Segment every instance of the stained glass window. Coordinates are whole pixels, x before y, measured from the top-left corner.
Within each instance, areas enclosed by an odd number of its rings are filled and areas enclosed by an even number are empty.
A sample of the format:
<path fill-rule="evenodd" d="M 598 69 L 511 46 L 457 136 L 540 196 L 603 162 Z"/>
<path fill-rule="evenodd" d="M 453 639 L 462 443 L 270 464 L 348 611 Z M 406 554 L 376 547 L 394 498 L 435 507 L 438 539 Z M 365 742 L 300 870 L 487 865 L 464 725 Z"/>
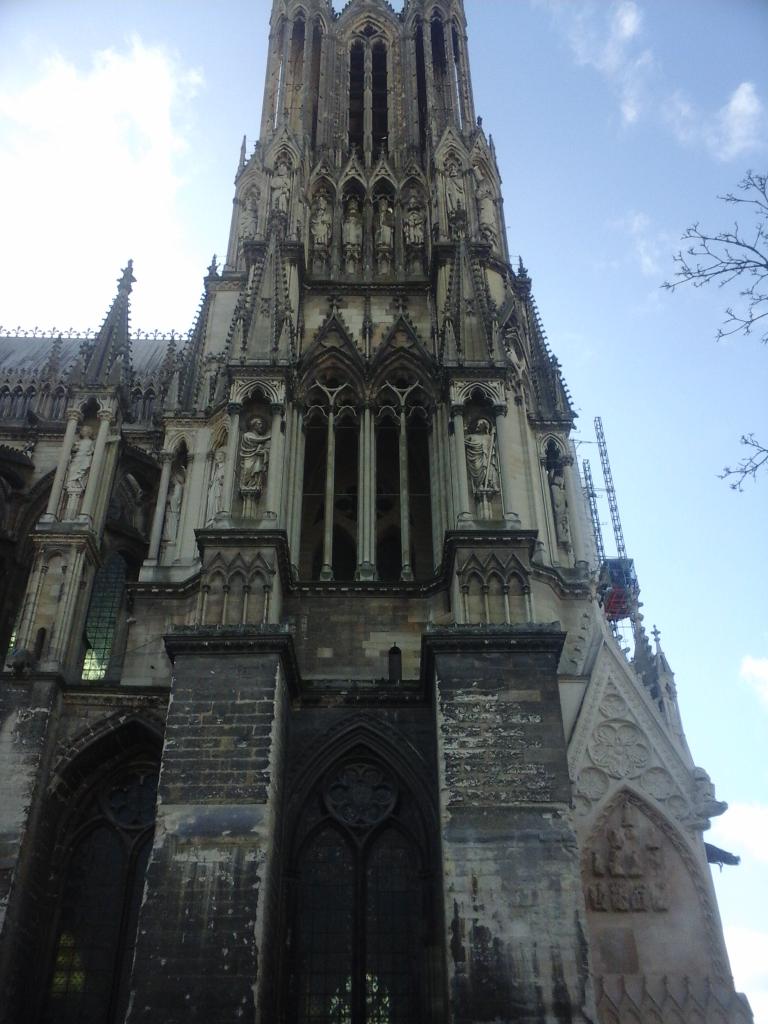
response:
<path fill-rule="evenodd" d="M 110 662 L 113 654 L 116 634 L 124 592 L 127 567 L 123 558 L 115 553 L 110 556 L 96 574 L 86 622 L 86 636 L 88 645 L 81 677 L 88 680 L 100 680 L 108 677 Z"/>
<path fill-rule="evenodd" d="M 116 1024 L 123 1019 L 127 1003 L 127 981 L 134 950 L 142 889 L 150 848 L 155 809 L 157 776 L 155 768 L 133 767 L 105 781 L 85 807 L 72 847 L 59 900 L 56 941 L 43 1024 Z"/>
<path fill-rule="evenodd" d="M 290 1020 L 305 1024 L 426 1024 L 423 989 L 425 976 L 422 880 L 419 876 L 416 843 L 396 826 L 399 786 L 385 767 L 355 758 L 331 771 L 322 784 L 322 802 L 327 813 L 325 825 L 307 842 L 299 859 L 293 970 L 289 996 Z"/>

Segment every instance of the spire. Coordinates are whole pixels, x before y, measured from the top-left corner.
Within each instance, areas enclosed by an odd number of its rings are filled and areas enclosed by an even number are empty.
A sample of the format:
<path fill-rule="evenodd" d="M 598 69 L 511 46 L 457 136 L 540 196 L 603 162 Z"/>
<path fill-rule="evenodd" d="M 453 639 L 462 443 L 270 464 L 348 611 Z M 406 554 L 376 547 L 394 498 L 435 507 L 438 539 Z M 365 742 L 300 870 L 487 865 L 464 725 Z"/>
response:
<path fill-rule="evenodd" d="M 84 384 L 91 386 L 111 384 L 124 382 L 130 367 L 129 312 L 130 308 L 129 298 L 135 278 L 133 276 L 133 261 L 129 260 L 120 277 L 116 296 L 96 337 L 93 348 L 87 360 L 84 376 Z"/>
<path fill-rule="evenodd" d="M 245 166 L 246 160 L 246 145 L 247 141 L 246 136 L 244 133 L 242 140 L 240 151 L 238 170 L 238 175 L 241 173 Z"/>

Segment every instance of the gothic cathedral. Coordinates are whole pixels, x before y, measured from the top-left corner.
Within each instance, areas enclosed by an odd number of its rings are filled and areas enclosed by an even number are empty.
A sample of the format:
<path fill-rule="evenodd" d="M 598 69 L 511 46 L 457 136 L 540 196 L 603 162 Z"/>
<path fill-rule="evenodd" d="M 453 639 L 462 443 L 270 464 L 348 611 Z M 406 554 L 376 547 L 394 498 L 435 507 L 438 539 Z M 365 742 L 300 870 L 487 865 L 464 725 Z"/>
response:
<path fill-rule="evenodd" d="M 541 326 L 525 266 L 510 266 L 495 149 L 474 112 L 463 0 L 407 0 L 398 14 L 383 0 L 352 0 L 337 14 L 329 0 L 273 0 L 260 141 L 239 160 L 226 260 L 210 265 L 196 322 L 182 338 L 132 334 L 128 322 L 134 270 L 129 262 L 97 333 L 0 337 L 0 643 L 8 652 L 0 682 L 0 928 L 0 1019 L 6 1024 L 588 1024 L 750 1024 L 749 1006 L 734 990 L 702 834 L 724 806 L 686 747 L 669 663 L 636 621 L 634 654 L 623 654 L 606 615 L 606 585 L 571 439 L 575 412 Z"/>

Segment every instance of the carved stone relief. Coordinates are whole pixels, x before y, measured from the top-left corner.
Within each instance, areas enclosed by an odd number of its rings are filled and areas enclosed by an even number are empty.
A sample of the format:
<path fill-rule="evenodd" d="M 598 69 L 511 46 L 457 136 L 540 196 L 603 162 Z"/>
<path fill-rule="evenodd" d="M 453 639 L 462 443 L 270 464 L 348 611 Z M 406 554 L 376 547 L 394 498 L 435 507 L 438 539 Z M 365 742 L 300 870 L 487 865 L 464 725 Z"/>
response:
<path fill-rule="evenodd" d="M 588 905 L 592 911 L 628 913 L 665 912 L 670 908 L 670 895 L 664 860 L 663 838 L 654 825 L 638 812 L 637 808 L 627 801 L 613 813 L 604 832 L 589 849 L 589 873 L 586 890 Z"/>
<path fill-rule="evenodd" d="M 79 438 L 73 446 L 65 478 L 64 489 L 66 497 L 65 509 L 63 519 L 68 520 L 75 518 L 78 513 L 89 475 L 94 451 L 93 428 L 87 425 L 80 427 Z"/>

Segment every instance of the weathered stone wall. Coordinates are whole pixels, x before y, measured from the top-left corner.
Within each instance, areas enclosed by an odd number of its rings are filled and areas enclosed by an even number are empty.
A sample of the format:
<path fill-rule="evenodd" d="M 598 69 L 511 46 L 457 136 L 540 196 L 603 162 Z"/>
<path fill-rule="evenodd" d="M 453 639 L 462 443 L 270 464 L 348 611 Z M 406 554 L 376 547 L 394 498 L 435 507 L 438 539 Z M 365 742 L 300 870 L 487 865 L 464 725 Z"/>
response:
<path fill-rule="evenodd" d="M 282 773 L 282 741 L 286 692 L 278 647 L 250 651 L 244 639 L 223 658 L 222 645 L 209 640 L 197 647 L 189 638 L 168 643 L 175 665 L 162 768 L 156 833 L 142 909 L 128 1020 L 186 1024 L 190 1021 L 262 1020 L 256 1003 L 263 991 L 260 955 L 265 936 L 270 936 L 273 901 L 269 894 L 274 838 L 280 832 L 280 777 Z"/>
<path fill-rule="evenodd" d="M 40 892 L 34 882 L 39 876 L 34 864 L 41 854 L 33 841 L 39 814 L 40 793 L 44 789 L 49 747 L 48 739 L 52 721 L 57 713 L 59 686 L 51 680 L 15 681 L 5 677 L 0 683 L 0 1017 L 5 1020 L 13 1005 L 19 950 L 31 950 L 39 916 Z"/>
<path fill-rule="evenodd" d="M 381 679 L 387 676 L 387 654 L 393 644 L 397 644 L 403 652 L 403 677 L 407 679 L 419 678 L 421 637 L 430 616 L 430 611 L 439 599 L 404 596 L 393 593 L 325 592 L 303 589 L 286 600 L 284 609 L 287 619 L 293 627 L 297 653 L 303 678 L 366 679 Z"/>
<path fill-rule="evenodd" d="M 439 754 L 449 991 L 455 1024 L 484 1021 L 546 1024 L 583 1021 L 591 1003 L 578 853 L 567 815 L 570 793 L 556 673 L 563 637 L 555 628 L 477 631 L 465 630 L 428 634 L 426 641 L 435 682 Z"/>

